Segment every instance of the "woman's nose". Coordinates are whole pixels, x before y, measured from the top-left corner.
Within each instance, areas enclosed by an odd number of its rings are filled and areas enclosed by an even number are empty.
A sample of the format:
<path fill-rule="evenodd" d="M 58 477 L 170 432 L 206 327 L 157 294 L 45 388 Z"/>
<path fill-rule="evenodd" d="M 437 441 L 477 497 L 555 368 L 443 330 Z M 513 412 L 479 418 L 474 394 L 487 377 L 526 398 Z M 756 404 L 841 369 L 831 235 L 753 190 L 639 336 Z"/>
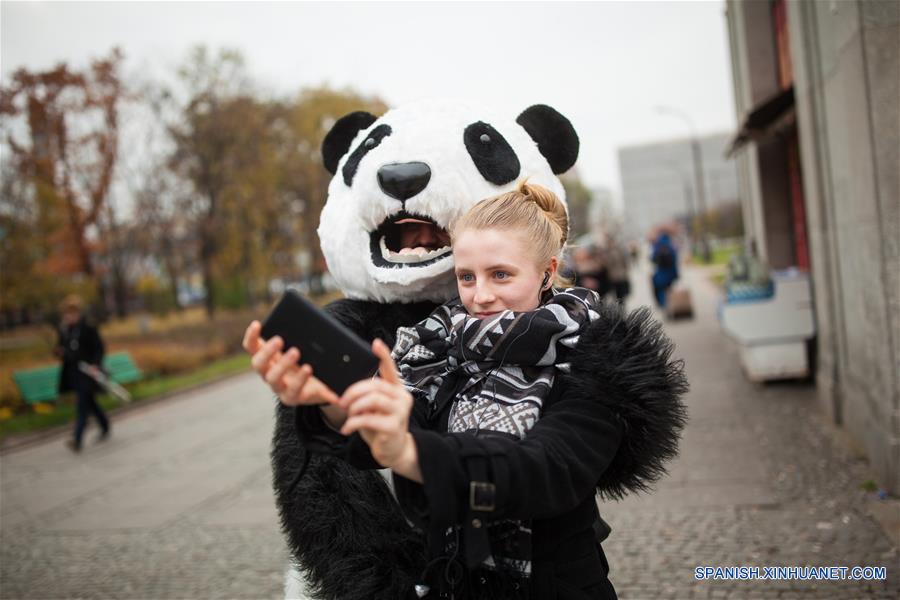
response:
<path fill-rule="evenodd" d="M 495 298 L 494 295 L 488 287 L 483 285 L 479 285 L 476 289 L 476 292 L 474 298 L 474 302 L 481 305 L 485 305 L 493 302 Z"/>

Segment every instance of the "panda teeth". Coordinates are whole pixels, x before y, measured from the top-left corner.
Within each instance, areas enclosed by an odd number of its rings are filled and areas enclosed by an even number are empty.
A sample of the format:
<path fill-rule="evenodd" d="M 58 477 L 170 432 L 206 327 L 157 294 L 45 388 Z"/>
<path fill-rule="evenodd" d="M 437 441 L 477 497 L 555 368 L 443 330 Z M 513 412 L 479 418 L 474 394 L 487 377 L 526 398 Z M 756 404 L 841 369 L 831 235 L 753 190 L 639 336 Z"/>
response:
<path fill-rule="evenodd" d="M 386 261 L 394 263 L 416 263 L 425 261 L 449 253 L 450 247 L 446 246 L 434 250 L 428 251 L 420 247 L 402 252 L 396 252 L 392 251 L 387 248 L 385 238 L 382 237 L 379 244 L 382 256 Z"/>

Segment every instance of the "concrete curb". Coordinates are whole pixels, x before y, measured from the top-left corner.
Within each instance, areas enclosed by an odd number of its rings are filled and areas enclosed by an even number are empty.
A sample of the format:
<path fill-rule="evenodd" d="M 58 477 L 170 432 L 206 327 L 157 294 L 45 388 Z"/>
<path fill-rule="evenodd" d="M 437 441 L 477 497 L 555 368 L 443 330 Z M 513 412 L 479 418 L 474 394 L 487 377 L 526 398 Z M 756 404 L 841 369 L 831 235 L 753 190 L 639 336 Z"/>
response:
<path fill-rule="evenodd" d="M 152 397 L 126 404 L 107 412 L 107 415 L 111 422 L 121 419 L 125 416 L 156 405 L 164 401 L 175 399 L 180 396 L 224 382 L 237 377 L 243 376 L 250 372 L 248 367 L 248 371 L 244 372 L 231 374 Z M 9 435 L 0 442 L 0 456 L 29 448 L 45 441 L 64 438 L 71 434 L 72 423 L 71 421 L 64 424 L 37 431 Z"/>

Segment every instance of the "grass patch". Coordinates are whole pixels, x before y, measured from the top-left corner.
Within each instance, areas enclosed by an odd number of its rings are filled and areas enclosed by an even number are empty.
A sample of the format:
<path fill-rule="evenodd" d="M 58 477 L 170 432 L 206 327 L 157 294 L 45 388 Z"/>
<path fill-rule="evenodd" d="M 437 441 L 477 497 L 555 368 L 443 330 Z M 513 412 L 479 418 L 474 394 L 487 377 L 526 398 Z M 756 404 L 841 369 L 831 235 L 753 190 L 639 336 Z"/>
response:
<path fill-rule="evenodd" d="M 724 290 L 725 285 L 725 281 L 727 277 L 727 273 L 723 271 L 724 272 L 717 272 L 710 275 L 710 280 L 719 288 Z"/>
<path fill-rule="evenodd" d="M 127 386 L 135 402 L 149 399 L 246 371 L 250 370 L 249 357 L 245 354 L 236 354 L 212 362 L 189 373 L 167 376 L 162 376 L 142 381 Z M 0 439 L 12 434 L 35 431 L 61 425 L 74 420 L 75 416 L 74 397 L 70 396 L 56 403 L 52 412 L 43 412 L 31 411 L 13 416 L 6 420 L 0 422 Z M 124 403 L 107 394 L 102 394 L 97 397 L 100 404 L 107 411 L 114 410 Z"/>
<path fill-rule="evenodd" d="M 876 482 L 872 480 L 866 480 L 860 484 L 860 489 L 861 489 L 867 492 L 874 492 L 878 491 L 878 486 Z"/>
<path fill-rule="evenodd" d="M 250 369 L 250 357 L 246 354 L 237 354 L 226 358 L 220 359 L 189 373 L 152 379 L 135 383 L 130 391 L 136 401 L 175 391 L 218 379 L 228 375 L 239 373 Z"/>
<path fill-rule="evenodd" d="M 711 259 L 709 263 L 702 263 L 702 256 L 698 253 L 694 253 L 694 259 L 697 264 L 718 265 L 727 265 L 731 257 L 741 251 L 743 247 L 739 244 L 735 243 L 736 244 L 728 244 L 717 247 L 711 248 Z"/>

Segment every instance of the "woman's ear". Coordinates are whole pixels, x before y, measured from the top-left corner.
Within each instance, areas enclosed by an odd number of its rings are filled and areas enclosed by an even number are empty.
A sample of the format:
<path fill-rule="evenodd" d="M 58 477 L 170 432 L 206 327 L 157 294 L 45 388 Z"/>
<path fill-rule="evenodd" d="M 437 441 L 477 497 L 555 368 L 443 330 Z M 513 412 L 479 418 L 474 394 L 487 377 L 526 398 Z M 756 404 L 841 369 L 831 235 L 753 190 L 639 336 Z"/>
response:
<path fill-rule="evenodd" d="M 549 281 L 547 285 L 542 289 L 548 289 L 553 286 L 559 265 L 559 260 L 555 256 L 551 258 L 546 270 L 549 274 Z"/>

